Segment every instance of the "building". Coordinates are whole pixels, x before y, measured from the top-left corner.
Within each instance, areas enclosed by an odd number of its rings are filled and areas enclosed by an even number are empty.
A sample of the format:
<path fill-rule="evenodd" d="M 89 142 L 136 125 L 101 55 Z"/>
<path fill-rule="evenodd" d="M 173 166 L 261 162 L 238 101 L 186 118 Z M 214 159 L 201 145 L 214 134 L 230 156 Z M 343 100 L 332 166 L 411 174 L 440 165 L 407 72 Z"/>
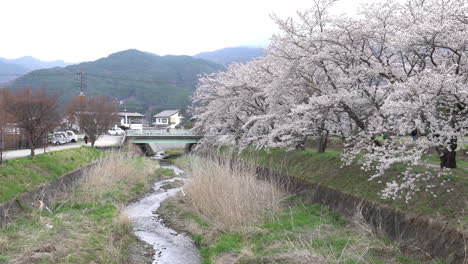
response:
<path fill-rule="evenodd" d="M 144 115 L 139 113 L 133 112 L 119 112 L 120 121 L 120 125 L 119 126 L 124 129 L 135 129 L 142 130 L 143 128 L 143 123 Z"/>
<path fill-rule="evenodd" d="M 180 115 L 180 110 L 165 110 L 153 116 L 154 117 L 154 121 L 153 125 L 158 128 L 164 129 L 167 128 L 176 128 L 181 123 L 183 118 L 181 114 Z"/>

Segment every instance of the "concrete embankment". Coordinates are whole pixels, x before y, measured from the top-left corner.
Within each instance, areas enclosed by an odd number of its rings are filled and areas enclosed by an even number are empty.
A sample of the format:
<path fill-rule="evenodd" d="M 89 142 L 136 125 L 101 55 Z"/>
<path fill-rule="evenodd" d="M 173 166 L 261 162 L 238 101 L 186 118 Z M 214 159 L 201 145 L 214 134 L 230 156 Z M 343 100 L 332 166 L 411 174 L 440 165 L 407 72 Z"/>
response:
<path fill-rule="evenodd" d="M 53 201 L 67 193 L 79 180 L 88 169 L 95 165 L 99 161 L 95 161 L 85 166 L 67 173 L 56 179 L 38 186 L 36 189 L 30 191 L 19 195 L 15 198 L 0 204 L 0 227 L 8 223 L 13 219 L 15 214 L 25 209 L 30 208 L 33 206 L 40 206 L 41 201 L 45 205 L 47 205 L 49 201 Z"/>
<path fill-rule="evenodd" d="M 458 264 L 464 263 L 468 257 L 466 250 L 466 243 L 467 233 L 449 226 L 445 223 L 441 223 L 425 217 L 412 215 L 383 205 L 375 202 L 371 202 L 329 187 L 299 179 L 273 170 L 268 168 L 260 167 L 257 169 L 258 177 L 263 179 L 272 177 L 287 185 L 291 191 L 304 198 L 305 201 L 325 205 L 337 211 L 341 214 L 347 217 L 351 217 L 357 212 L 361 213 L 366 222 L 372 226 L 377 231 L 397 242 L 404 248 L 414 252 L 420 251 L 420 253 L 425 252 L 435 258 L 442 258 L 448 263 Z"/>

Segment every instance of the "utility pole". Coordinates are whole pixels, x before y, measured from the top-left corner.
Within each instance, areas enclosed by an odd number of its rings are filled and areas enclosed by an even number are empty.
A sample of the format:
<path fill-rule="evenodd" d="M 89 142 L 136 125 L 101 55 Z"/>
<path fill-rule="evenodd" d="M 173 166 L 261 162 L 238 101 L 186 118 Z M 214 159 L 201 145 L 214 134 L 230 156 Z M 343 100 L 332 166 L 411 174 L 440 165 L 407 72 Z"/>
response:
<path fill-rule="evenodd" d="M 81 72 L 79 73 L 80 77 L 80 96 L 84 96 L 84 77 L 85 73 L 83 72 Z"/>

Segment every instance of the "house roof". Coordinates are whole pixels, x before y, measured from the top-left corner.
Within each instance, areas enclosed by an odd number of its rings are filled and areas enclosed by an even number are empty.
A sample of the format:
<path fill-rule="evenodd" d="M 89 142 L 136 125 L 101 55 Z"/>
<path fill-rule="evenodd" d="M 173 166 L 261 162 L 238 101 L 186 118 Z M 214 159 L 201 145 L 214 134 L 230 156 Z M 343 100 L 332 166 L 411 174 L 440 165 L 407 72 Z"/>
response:
<path fill-rule="evenodd" d="M 127 117 L 144 117 L 144 115 L 136 112 L 119 112 L 118 114 L 119 116 L 123 116 L 127 115 Z"/>
<path fill-rule="evenodd" d="M 169 117 L 179 112 L 181 110 L 165 110 L 153 116 L 154 117 Z"/>

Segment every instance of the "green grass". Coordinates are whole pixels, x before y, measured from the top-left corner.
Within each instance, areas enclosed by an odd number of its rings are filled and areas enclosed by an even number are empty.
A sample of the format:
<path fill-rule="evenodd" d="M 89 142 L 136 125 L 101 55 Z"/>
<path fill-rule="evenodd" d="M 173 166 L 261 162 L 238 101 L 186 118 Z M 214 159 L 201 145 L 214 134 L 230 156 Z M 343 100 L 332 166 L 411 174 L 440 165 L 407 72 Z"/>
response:
<path fill-rule="evenodd" d="M 207 228 L 209 227 L 209 224 L 204 220 L 200 217 L 191 212 L 182 212 L 182 216 L 185 218 L 190 219 L 196 222 L 200 227 Z"/>
<path fill-rule="evenodd" d="M 55 179 L 68 172 L 88 164 L 92 161 L 98 159 L 102 154 L 99 150 L 89 147 L 80 147 L 66 150 L 51 152 L 39 155 L 32 159 L 28 157 L 19 158 L 5 161 L 0 167 L 0 202 L 7 201 L 22 193 L 29 191 L 41 184 Z"/>
<path fill-rule="evenodd" d="M 52 213 L 45 211 L 40 212 L 36 211 L 29 214 L 27 218 L 8 225 L 0 230 L 0 236 L 7 238 L 10 243 L 6 248 L 5 253 L 11 256 L 21 256 L 25 250 L 29 250 L 36 247 L 54 245 L 57 251 L 53 252 L 55 258 L 63 261 L 59 263 L 119 263 L 125 260 L 126 255 L 122 250 L 134 241 L 131 228 L 125 226 L 114 220 L 118 212 L 117 208 L 112 204 L 108 203 L 99 204 L 83 203 L 66 203 L 60 208 L 51 208 Z M 116 250 L 122 249 L 121 255 L 121 259 L 116 259 L 112 258 L 103 250 L 109 248 L 109 243 L 114 244 L 112 247 Z M 53 261 L 47 261 L 47 257 L 42 257 L 40 263 L 58 263 Z M 48 223 L 50 227 L 46 227 L 44 223 Z M 78 245 L 79 250 L 76 250 L 75 245 Z"/>
<path fill-rule="evenodd" d="M 172 169 L 162 168 L 158 168 L 155 172 L 163 177 L 167 177 L 171 178 L 175 176 L 175 174 L 173 170 Z"/>
<path fill-rule="evenodd" d="M 192 238 L 200 249 L 203 264 L 213 264 L 214 260 L 224 254 L 230 254 L 239 258 L 238 263 L 286 263 L 290 262 L 284 260 L 274 260 L 279 256 L 289 256 L 293 259 L 298 257 L 293 254 L 294 250 L 307 251 L 323 258 L 328 263 L 334 263 L 339 259 L 339 263 L 399 263 L 396 259 L 415 260 L 411 258 L 402 256 L 396 245 L 372 235 L 366 234 L 358 230 L 349 229 L 350 223 L 335 212 L 321 205 L 304 203 L 300 198 L 291 198 L 286 201 L 282 209 L 270 216 L 266 216 L 263 222 L 253 228 L 247 233 L 218 233 L 217 237 L 209 241 L 205 239 L 204 234 L 192 234 Z M 187 219 L 199 223 L 194 220 L 193 213 L 187 214 L 181 211 L 174 203 L 174 210 Z M 203 224 L 204 230 L 215 227 Z M 292 263 L 298 263 L 301 261 L 296 259 Z M 251 252 L 246 255 L 242 252 Z M 387 253 L 382 256 L 382 251 Z"/>
<path fill-rule="evenodd" d="M 51 210 L 39 210 L 32 208 L 23 212 L 17 216 L 15 221 L 5 226 L 0 228 L 0 257 L 14 259 L 23 256 L 33 255 L 37 248 L 50 245 L 55 247 L 50 260 L 47 256 L 42 256 L 40 262 L 35 263 L 126 263 L 129 252 L 129 246 L 137 241 L 129 221 L 121 215 L 121 208 L 139 193 L 146 192 L 150 189 L 150 184 L 154 179 L 156 175 L 148 170 L 141 170 L 145 177 L 136 179 L 131 177 L 116 180 L 105 186 L 105 190 L 100 190 L 103 194 L 101 199 L 90 199 L 91 194 L 79 184 L 63 201 L 56 201 L 48 208 Z M 129 166 L 135 169 L 141 169 L 140 165 L 144 165 L 155 161 L 145 160 L 137 156 L 128 161 Z"/>
<path fill-rule="evenodd" d="M 376 180 L 368 181 L 372 173 L 363 171 L 357 163 L 350 166 L 344 166 L 341 161 L 340 157 L 341 153 L 341 149 L 330 149 L 323 153 L 319 153 L 314 150 L 308 149 L 301 151 L 289 151 L 279 148 L 271 148 L 267 150 L 254 151 L 250 149 L 244 151 L 242 154 L 244 158 L 253 160 L 259 164 L 266 167 L 272 168 L 307 181 L 314 182 L 372 201 L 376 201 L 396 208 L 416 214 L 426 215 L 430 217 L 435 216 L 442 217 L 450 222 L 454 225 L 458 225 L 458 219 L 463 218 L 461 208 L 464 208 L 464 202 L 468 193 L 468 174 L 466 170 L 462 169 L 456 169 L 452 170 L 453 175 L 448 177 L 452 180 L 448 184 L 453 187 L 455 191 L 450 193 L 446 191 L 446 186 L 437 189 L 437 198 L 426 192 L 418 192 L 408 204 L 403 199 L 391 200 L 383 200 L 380 195 L 380 191 L 385 188 L 385 183 L 394 179 L 405 169 L 403 166 L 395 166 L 387 172 L 385 176 Z M 425 170 L 425 168 L 417 168 L 421 170 Z"/>
<path fill-rule="evenodd" d="M 172 164 L 174 163 L 176 159 L 184 155 L 185 151 L 184 148 L 173 148 L 171 149 L 165 150 L 165 154 L 169 157 L 168 158 L 164 160 Z"/>
<path fill-rule="evenodd" d="M 458 158 L 457 161 L 457 167 L 461 169 L 468 169 L 468 160 L 464 160 L 460 158 Z M 439 156 L 435 155 L 430 155 L 428 158 L 430 163 L 438 165 L 440 164 L 440 160 Z"/>

